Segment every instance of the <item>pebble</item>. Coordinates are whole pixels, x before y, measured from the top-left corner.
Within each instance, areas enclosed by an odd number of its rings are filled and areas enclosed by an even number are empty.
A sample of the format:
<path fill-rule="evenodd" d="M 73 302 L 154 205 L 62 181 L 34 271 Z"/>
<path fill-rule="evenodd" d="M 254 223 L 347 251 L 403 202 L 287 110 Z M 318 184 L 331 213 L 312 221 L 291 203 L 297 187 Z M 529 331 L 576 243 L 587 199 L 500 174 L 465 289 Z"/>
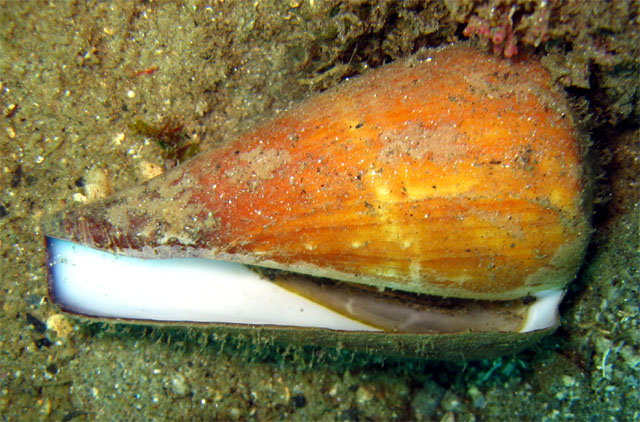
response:
<path fill-rule="evenodd" d="M 46 323 L 47 330 L 55 332 L 58 338 L 62 340 L 67 338 L 74 332 L 74 328 L 68 318 L 62 314 L 53 314 L 47 318 Z"/>
<path fill-rule="evenodd" d="M 90 202 L 105 198 L 113 193 L 113 189 L 110 177 L 108 171 L 99 167 L 93 167 L 86 175 L 84 178 L 85 182 L 84 189 L 86 198 Z"/>

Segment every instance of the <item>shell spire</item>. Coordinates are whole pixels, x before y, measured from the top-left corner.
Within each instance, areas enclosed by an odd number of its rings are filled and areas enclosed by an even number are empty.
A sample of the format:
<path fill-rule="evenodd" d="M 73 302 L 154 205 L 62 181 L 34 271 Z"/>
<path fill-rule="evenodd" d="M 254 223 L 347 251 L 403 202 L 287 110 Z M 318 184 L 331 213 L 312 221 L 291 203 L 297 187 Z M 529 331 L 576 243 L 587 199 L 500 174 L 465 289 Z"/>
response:
<path fill-rule="evenodd" d="M 514 63 L 461 46 L 438 49 L 383 67 L 312 98 L 249 131 L 223 147 L 205 152 L 150 182 L 97 203 L 62 211 L 46 227 L 48 235 L 127 255 L 150 257 L 189 256 L 226 260 L 417 293 L 466 298 L 509 299 L 564 285 L 573 279 L 582 260 L 590 231 L 585 200 L 586 185 L 580 145 L 562 96 L 552 90 L 548 73 L 535 60 Z"/>

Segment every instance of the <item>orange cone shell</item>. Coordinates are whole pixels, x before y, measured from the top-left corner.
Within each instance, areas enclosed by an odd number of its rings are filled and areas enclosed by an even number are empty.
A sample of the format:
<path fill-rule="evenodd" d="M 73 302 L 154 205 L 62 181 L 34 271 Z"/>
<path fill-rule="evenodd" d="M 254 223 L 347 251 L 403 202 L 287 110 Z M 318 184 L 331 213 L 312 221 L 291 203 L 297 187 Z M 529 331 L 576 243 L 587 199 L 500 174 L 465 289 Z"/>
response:
<path fill-rule="evenodd" d="M 192 255 L 242 262 L 413 292 L 469 298 L 508 299 L 564 285 L 573 279 L 581 262 L 590 230 L 584 202 L 585 183 L 580 146 L 562 97 L 551 89 L 549 75 L 534 59 L 517 64 L 462 46 L 434 50 L 381 68 L 310 99 L 268 122 L 259 125 L 224 147 L 206 152 L 159 178 L 107 201 L 63 213 L 51 234 L 126 254 Z"/>

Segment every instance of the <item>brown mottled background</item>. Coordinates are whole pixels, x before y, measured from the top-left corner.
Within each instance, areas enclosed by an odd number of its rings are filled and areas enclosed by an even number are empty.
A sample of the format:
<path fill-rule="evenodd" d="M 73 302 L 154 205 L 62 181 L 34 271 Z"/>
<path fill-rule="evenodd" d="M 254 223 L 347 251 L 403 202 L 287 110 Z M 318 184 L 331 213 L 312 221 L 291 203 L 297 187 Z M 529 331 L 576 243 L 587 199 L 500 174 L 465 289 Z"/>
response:
<path fill-rule="evenodd" d="M 268 1 L 97 2 L 0 0 L 0 419 L 5 420 L 221 419 L 426 420 L 628 420 L 640 418 L 640 331 L 638 325 L 640 279 L 639 186 L 640 163 L 638 61 L 639 32 L 638 0 L 543 1 L 539 0 L 347 2 L 310 0 Z M 593 200 L 595 233 L 586 264 L 562 307 L 563 325 L 558 332 L 530 350 L 492 361 L 443 363 L 393 359 L 318 348 L 289 347 L 254 338 L 233 338 L 206 331 L 88 323 L 64 317 L 48 302 L 41 225 L 43 216 L 75 201 L 91 199 L 142 181 L 185 156 L 185 143 L 201 150 L 219 144 L 266 115 L 284 109 L 292 102 L 367 70 L 424 48 L 463 40 L 467 24 L 481 22 L 497 32 L 510 16 L 519 54 L 536 54 L 569 95 L 584 130 L 592 135 L 590 152 L 595 182 Z M 478 32 L 469 37 L 478 48 L 503 52 L 485 36 Z"/>

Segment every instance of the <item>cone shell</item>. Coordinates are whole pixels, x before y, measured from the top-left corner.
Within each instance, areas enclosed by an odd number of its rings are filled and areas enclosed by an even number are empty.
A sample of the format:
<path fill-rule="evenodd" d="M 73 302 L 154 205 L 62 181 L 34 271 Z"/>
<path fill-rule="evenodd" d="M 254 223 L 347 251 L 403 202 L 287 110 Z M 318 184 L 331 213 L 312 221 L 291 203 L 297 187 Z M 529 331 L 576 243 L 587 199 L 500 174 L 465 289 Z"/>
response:
<path fill-rule="evenodd" d="M 434 50 L 388 65 L 312 98 L 249 131 L 226 146 L 206 152 L 142 186 L 95 204 L 62 212 L 48 227 L 48 234 L 124 254 L 146 256 L 199 256 L 247 263 L 405 291 L 466 298 L 508 299 L 563 286 L 574 278 L 582 259 L 590 230 L 585 205 L 585 183 L 580 145 L 562 97 L 551 88 L 549 75 L 536 60 L 527 60 L 517 64 L 462 46 Z"/>

